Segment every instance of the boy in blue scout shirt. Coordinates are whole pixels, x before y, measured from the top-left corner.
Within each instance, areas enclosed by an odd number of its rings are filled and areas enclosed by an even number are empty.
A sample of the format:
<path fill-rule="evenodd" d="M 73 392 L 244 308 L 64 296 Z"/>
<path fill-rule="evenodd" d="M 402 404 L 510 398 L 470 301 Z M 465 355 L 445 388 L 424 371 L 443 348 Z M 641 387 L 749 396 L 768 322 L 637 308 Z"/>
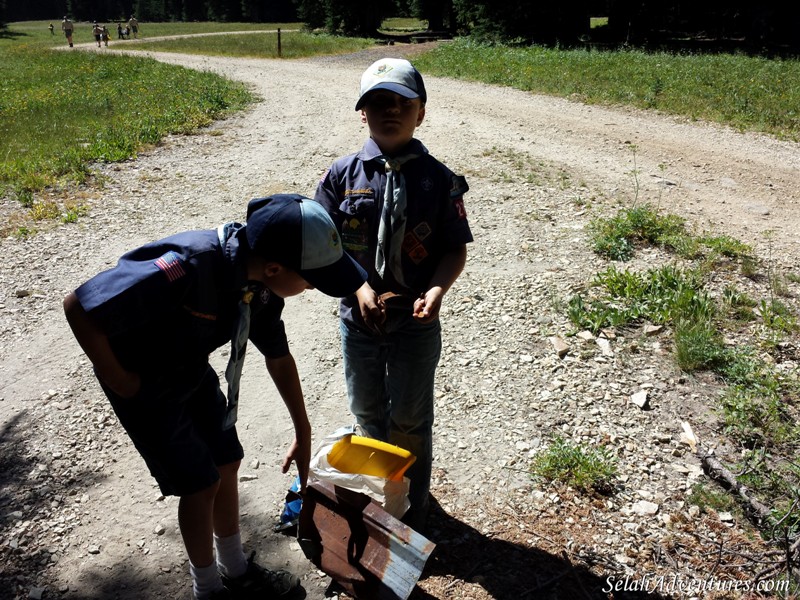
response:
<path fill-rule="evenodd" d="M 144 246 L 122 256 L 116 267 L 95 276 L 67 296 L 63 306 L 74 334 L 94 366 L 99 381 L 120 420 L 165 495 L 179 495 L 178 518 L 182 537 L 188 554 L 195 598 L 292 598 L 305 596 L 298 578 L 284 571 L 272 572 L 248 560 L 242 548 L 239 526 L 237 471 L 244 454 L 235 429 L 238 380 L 248 338 L 265 357 L 267 368 L 292 418 L 296 436 L 282 464 L 285 473 L 294 460 L 304 488 L 309 471 L 311 432 L 295 362 L 290 353 L 281 315 L 285 298 L 315 288 L 336 298 L 351 294 L 363 284 L 367 274 L 343 250 L 335 226 L 320 204 L 296 195 L 278 195 L 249 202 L 246 224 L 228 223 L 214 230 L 184 232 Z M 209 353 L 231 342 L 231 359 L 226 372 L 228 395 L 222 393 L 218 376 L 209 364 Z"/>
<path fill-rule="evenodd" d="M 417 529 L 423 528 L 427 517 L 432 460 L 432 428 L 434 420 L 434 377 L 441 350 L 439 313 L 443 297 L 460 274 L 466 262 L 466 244 L 472 241 L 462 196 L 468 189 L 466 181 L 433 157 L 413 134 L 425 117 L 427 95 L 421 75 L 407 60 L 387 58 L 374 62 L 362 75 L 359 100 L 355 106 L 371 135 L 359 152 L 336 160 L 319 182 L 314 198 L 324 206 L 340 230 L 343 244 L 369 274 L 368 283 L 340 302 L 340 325 L 345 373 L 351 412 L 371 436 L 410 450 L 418 459 L 407 472 L 411 482 L 409 496 L 411 507 L 404 520 Z"/>

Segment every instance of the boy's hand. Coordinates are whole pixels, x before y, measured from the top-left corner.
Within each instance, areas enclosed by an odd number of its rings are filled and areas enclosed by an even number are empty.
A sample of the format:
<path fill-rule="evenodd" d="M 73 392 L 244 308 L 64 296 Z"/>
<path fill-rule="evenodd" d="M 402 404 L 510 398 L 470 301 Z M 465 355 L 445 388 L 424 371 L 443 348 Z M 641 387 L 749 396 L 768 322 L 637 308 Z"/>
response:
<path fill-rule="evenodd" d="M 300 491 L 304 492 L 306 487 L 308 476 L 311 453 L 311 435 L 303 440 L 296 438 L 295 439 L 286 455 L 282 464 L 282 471 L 285 475 L 288 471 L 293 461 L 296 465 L 301 485 Z"/>
<path fill-rule="evenodd" d="M 436 286 L 430 289 L 414 302 L 413 311 L 413 315 L 416 320 L 422 323 L 428 323 L 438 318 L 444 293 L 441 287 Z"/>
<path fill-rule="evenodd" d="M 356 295 L 359 305 L 362 318 L 367 326 L 376 331 L 381 332 L 381 326 L 386 319 L 386 310 L 385 303 L 371 287 L 366 281 L 358 291 L 357 289 Z"/>

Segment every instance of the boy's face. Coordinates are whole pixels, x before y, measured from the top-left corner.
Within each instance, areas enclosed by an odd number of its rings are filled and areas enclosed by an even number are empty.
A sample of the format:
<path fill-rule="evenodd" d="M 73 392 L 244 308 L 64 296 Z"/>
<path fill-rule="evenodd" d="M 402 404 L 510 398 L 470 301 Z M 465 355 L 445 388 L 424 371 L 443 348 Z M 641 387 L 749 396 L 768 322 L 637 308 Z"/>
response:
<path fill-rule="evenodd" d="M 264 269 L 263 282 L 265 286 L 269 288 L 271 292 L 280 297 L 285 298 L 297 295 L 308 289 L 313 289 L 310 283 L 294 271 L 274 262 L 268 262 Z"/>
<path fill-rule="evenodd" d="M 415 129 L 422 123 L 425 113 L 425 107 L 419 98 L 409 99 L 388 90 L 377 90 L 370 93 L 361 112 L 361 120 L 368 125 L 372 137 L 384 153 L 391 155 L 400 150 L 412 139 Z"/>

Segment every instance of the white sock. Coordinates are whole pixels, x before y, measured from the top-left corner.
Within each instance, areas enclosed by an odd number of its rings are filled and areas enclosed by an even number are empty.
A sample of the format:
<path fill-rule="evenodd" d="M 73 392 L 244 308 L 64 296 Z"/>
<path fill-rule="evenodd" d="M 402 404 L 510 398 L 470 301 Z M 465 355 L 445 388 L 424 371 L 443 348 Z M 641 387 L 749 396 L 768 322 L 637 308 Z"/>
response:
<path fill-rule="evenodd" d="M 222 589 L 223 585 L 216 564 L 212 562 L 212 564 L 206 567 L 196 567 L 190 562 L 190 573 L 192 578 L 193 590 L 196 600 L 204 600 L 210 597 L 211 594 Z"/>
<path fill-rule="evenodd" d="M 227 577 L 234 578 L 241 576 L 247 571 L 247 558 L 244 552 L 241 541 L 241 536 L 238 531 L 236 534 L 222 538 L 214 535 L 214 544 L 216 552 L 217 561 L 217 565 L 220 571 Z"/>

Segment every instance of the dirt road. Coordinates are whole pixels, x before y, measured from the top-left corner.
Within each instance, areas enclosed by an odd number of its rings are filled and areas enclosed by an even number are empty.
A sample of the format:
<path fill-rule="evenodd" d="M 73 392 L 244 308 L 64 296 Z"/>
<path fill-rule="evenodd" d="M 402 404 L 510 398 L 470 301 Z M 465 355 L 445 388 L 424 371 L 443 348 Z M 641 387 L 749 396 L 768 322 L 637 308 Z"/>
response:
<path fill-rule="evenodd" d="M 518 598 L 555 573 L 580 571 L 589 597 L 602 597 L 602 580 L 585 561 L 576 567 L 555 548 L 573 551 L 569 528 L 544 531 L 524 515 L 536 499 L 542 525 L 548 518 L 586 530 L 605 521 L 609 533 L 597 533 L 597 550 L 624 572 L 650 566 L 646 559 L 623 560 L 638 534 L 629 507 L 648 495 L 667 513 L 682 514 L 686 490 L 699 475 L 692 457 L 680 453 L 678 420 L 690 417 L 714 430 L 704 399 L 714 391 L 677 373 L 657 347 L 633 359 L 581 357 L 567 363 L 554 357 L 547 338 L 567 329 L 554 307 L 600 266 L 586 245 L 585 223 L 620 206 L 649 201 L 687 218 L 696 229 L 727 233 L 756 247 L 786 269 L 797 269 L 800 252 L 800 153 L 796 144 L 652 113 L 598 107 L 479 84 L 427 77 L 428 110 L 418 136 L 440 160 L 467 177 L 471 187 L 467 203 L 475 238 L 466 271 L 446 300 L 444 353 L 437 396 L 436 478 L 433 491 L 448 518 L 438 529 L 441 560 L 421 584 L 418 598 Z M 0 357 L 4 373 L 0 390 L 0 560 L 0 598 L 151 598 L 190 598 L 188 572 L 176 523 L 176 501 L 161 498 L 107 405 L 63 319 L 59 302 L 68 291 L 137 244 L 187 228 L 208 228 L 243 217 L 248 198 L 282 191 L 312 195 L 318 178 L 336 156 L 356 150 L 367 133 L 353 109 L 363 68 L 382 55 L 408 55 L 421 47 L 399 45 L 348 56 L 291 61 L 238 59 L 156 54 L 158 60 L 211 71 L 248 83 L 263 99 L 251 109 L 190 137 L 173 137 L 130 162 L 97 166 L 105 178 L 103 188 L 80 191 L 91 210 L 75 224 L 47 229 L 28 239 L 3 239 Z M 300 572 L 310 600 L 322 599 L 330 580 L 310 567 L 295 542 L 270 531 L 292 477 L 280 475 L 279 464 L 292 436 L 289 418 L 254 352 L 245 368 L 240 423 L 247 455 L 242 472 L 243 536 L 264 563 Z M 569 510 L 571 500 L 535 488 L 525 473 L 530 455 L 556 430 L 588 442 L 612 439 L 625 466 L 628 490 L 584 519 Z M 312 292 L 288 302 L 285 317 L 293 353 L 299 365 L 316 440 L 349 421 L 341 373 L 334 301 Z M 656 411 L 632 413 L 624 398 L 640 386 L 652 390 Z M 576 597 L 552 584 L 529 597 Z M 531 569 L 525 576 L 508 572 L 512 554 Z M 667 527 L 661 516 L 642 526 L 658 537 Z M 497 560 L 482 561 L 467 549 L 479 547 Z M 223 351 L 213 359 L 220 368 L 227 360 Z"/>

